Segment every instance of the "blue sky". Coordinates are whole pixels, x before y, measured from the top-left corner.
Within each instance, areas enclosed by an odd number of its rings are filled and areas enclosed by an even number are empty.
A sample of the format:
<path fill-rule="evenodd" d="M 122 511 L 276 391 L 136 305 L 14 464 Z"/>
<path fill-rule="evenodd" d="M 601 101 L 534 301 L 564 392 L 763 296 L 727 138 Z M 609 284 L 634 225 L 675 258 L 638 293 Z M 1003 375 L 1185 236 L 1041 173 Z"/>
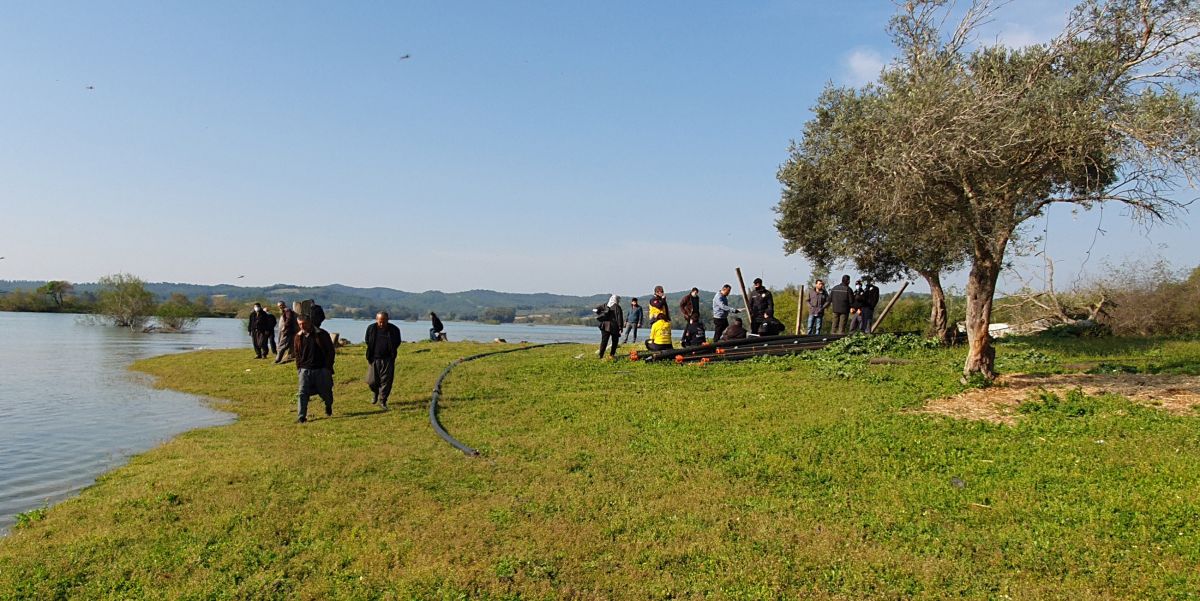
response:
<path fill-rule="evenodd" d="M 636 2 L 568 3 L 550 2 L 326 3 L 5 3 L 0 8 L 0 230 L 0 279 L 64 279 L 82 282 L 122 270 L 153 281 L 326 284 L 457 291 L 471 288 L 572 293 L 715 287 L 732 279 L 735 266 L 774 285 L 807 280 L 810 268 L 801 258 L 784 256 L 773 222 L 779 187 L 774 175 L 825 82 L 854 85 L 870 80 L 892 52 L 885 31 L 891 2 Z M 1103 215 L 1104 234 L 1087 264 L 1160 253 L 1182 267 L 1200 262 L 1191 238 L 1200 210 L 1147 235 L 1112 208 Z M 1061 26 L 1069 3 L 1016 0 L 999 13 L 982 40 L 1019 45 L 1046 39 Z M 1064 273 L 1075 273 L 1092 243 L 1099 213 L 1051 212 L 1048 249 Z"/>

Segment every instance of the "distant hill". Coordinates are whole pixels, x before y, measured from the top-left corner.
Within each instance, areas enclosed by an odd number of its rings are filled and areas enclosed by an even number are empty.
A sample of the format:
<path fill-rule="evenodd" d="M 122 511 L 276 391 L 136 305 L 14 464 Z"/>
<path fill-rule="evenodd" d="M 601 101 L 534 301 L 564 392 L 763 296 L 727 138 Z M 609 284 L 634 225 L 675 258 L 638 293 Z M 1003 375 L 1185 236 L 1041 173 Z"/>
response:
<path fill-rule="evenodd" d="M 250 287 L 227 284 L 207 285 L 166 282 L 146 283 L 146 288 L 161 301 L 174 294 L 182 294 L 192 299 L 199 297 L 222 297 L 236 303 L 290 301 L 312 298 L 322 305 L 331 317 L 369 317 L 379 310 L 389 311 L 395 319 L 424 319 L 432 310 L 445 320 L 465 320 L 534 321 L 542 323 L 589 323 L 592 308 L 608 300 L 608 294 L 577 296 L 542 293 L 510 293 L 487 290 L 472 290 L 450 293 L 439 291 L 410 292 L 380 287 L 360 288 L 336 284 L 321 286 L 303 286 L 280 284 L 264 287 Z M 0 280 L 0 293 L 22 290 L 34 290 L 47 282 L 39 281 Z M 75 283 L 75 295 L 90 296 L 97 292 L 99 285 L 95 283 Z M 686 292 L 668 293 L 673 307 Z M 711 300 L 713 292 L 703 292 L 706 306 Z M 622 304 L 627 307 L 629 296 L 623 295 Z M 644 303 L 649 293 L 638 293 Z"/>

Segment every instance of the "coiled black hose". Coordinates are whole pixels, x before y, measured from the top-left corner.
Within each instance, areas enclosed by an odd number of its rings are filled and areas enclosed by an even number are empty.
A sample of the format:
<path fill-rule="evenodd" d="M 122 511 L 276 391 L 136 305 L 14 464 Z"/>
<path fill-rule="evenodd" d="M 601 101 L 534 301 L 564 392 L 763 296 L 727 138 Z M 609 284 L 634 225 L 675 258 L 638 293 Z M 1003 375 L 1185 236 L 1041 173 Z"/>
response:
<path fill-rule="evenodd" d="M 450 363 L 443 371 L 438 378 L 433 389 L 429 409 L 430 422 L 438 436 L 465 454 L 473 457 L 481 455 L 478 451 L 457 440 L 445 430 L 438 418 L 438 403 L 441 397 L 442 384 L 453 368 L 460 364 L 489 356 L 529 350 L 550 346 L 571 343 L 555 342 L 527 346 L 478 354 L 458 359 Z"/>

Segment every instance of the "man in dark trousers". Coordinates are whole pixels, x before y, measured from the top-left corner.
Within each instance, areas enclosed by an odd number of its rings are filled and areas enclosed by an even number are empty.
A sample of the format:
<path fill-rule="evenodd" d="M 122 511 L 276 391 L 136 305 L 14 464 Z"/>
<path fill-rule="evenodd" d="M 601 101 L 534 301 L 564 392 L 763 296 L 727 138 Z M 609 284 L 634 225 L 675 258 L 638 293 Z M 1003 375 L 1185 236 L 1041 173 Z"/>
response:
<path fill-rule="evenodd" d="M 602 338 L 598 356 L 603 360 L 606 349 L 611 345 L 610 358 L 615 356 L 625 323 L 619 295 L 612 294 L 607 304 L 599 306 L 593 310 L 596 314 L 599 328 L 602 334 Z"/>
<path fill-rule="evenodd" d="M 387 403 L 394 379 L 396 354 L 402 340 L 400 330 L 393 324 L 389 324 L 389 314 L 385 311 L 379 311 L 374 322 L 368 326 L 365 333 L 366 351 L 366 358 L 370 366 L 367 382 L 374 395 L 372 404 L 379 404 L 384 411 L 388 409 Z"/>
<path fill-rule="evenodd" d="M 279 330 L 278 351 L 275 362 L 277 364 L 294 359 L 293 339 L 298 332 L 298 326 L 295 312 L 290 309 L 286 306 L 285 302 L 281 300 L 277 305 L 281 312 L 279 320 Z"/>
<path fill-rule="evenodd" d="M 747 337 L 747 333 L 743 326 L 742 318 L 735 318 L 725 331 L 720 339 L 714 338 L 715 342 L 744 339 Z"/>
<path fill-rule="evenodd" d="M 257 359 L 266 358 L 269 354 L 269 340 L 274 333 L 275 319 L 269 312 L 265 311 L 260 303 L 255 303 L 249 318 L 248 331 L 252 340 Z"/>
<path fill-rule="evenodd" d="M 299 331 L 293 341 L 296 357 L 296 366 L 298 374 L 298 424 L 307 422 L 307 411 L 309 398 L 314 394 L 318 395 L 324 402 L 326 416 L 332 416 L 333 396 L 333 369 L 335 358 L 335 349 L 329 335 L 326 331 L 315 326 L 315 322 L 310 315 L 301 314 L 298 318 Z"/>
<path fill-rule="evenodd" d="M 841 279 L 841 283 L 835 286 L 830 290 L 829 297 L 829 304 L 832 310 L 834 318 L 831 334 L 845 334 L 848 320 L 853 292 L 850 287 L 850 275 L 843 275 Z"/>
<path fill-rule="evenodd" d="M 749 306 L 751 322 L 751 333 L 758 333 L 762 325 L 767 319 L 769 315 L 773 315 L 774 311 L 774 307 L 772 293 L 768 289 L 764 287 L 761 278 L 755 278 L 753 282 L 753 287 L 750 293 Z"/>
<path fill-rule="evenodd" d="M 880 297 L 880 291 L 878 287 L 874 285 L 872 278 L 869 275 L 862 278 L 866 283 L 863 294 L 862 303 L 863 331 L 867 333 L 873 333 L 873 328 L 874 313 Z"/>
<path fill-rule="evenodd" d="M 624 330 L 624 336 L 623 343 L 629 343 L 631 332 L 633 342 L 637 342 L 637 336 L 638 330 L 643 324 L 643 310 L 637 298 L 632 298 L 631 303 L 630 312 L 627 318 Z"/>
<path fill-rule="evenodd" d="M 713 342 L 719 342 L 722 338 L 722 334 L 729 325 L 728 317 L 732 314 L 740 312 L 740 309 L 735 309 L 729 305 L 728 297 L 732 289 L 729 284 L 725 284 L 714 297 L 712 303 L 712 309 L 714 320 L 714 329 Z"/>
<path fill-rule="evenodd" d="M 808 295 L 808 301 L 809 313 L 807 335 L 820 335 L 823 324 L 824 314 L 829 302 L 829 294 L 825 289 L 823 280 L 816 280 L 813 288 Z"/>

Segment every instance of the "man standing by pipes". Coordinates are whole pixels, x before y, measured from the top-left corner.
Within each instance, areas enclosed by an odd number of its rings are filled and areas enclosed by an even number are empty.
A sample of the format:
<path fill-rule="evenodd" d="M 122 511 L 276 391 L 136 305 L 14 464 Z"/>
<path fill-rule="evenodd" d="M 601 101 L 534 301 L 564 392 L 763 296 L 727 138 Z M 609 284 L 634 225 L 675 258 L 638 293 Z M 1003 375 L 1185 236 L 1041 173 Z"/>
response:
<path fill-rule="evenodd" d="M 760 278 L 755 278 L 753 282 L 753 287 L 750 293 L 749 306 L 751 322 L 751 332 L 757 334 L 765 321 L 774 313 L 774 306 L 772 294 L 768 289 L 763 286 L 763 280 Z"/>
<path fill-rule="evenodd" d="M 730 306 L 728 302 L 728 296 L 732 290 L 730 284 L 725 284 L 714 297 L 712 303 L 712 308 L 714 319 L 714 329 L 713 342 L 720 341 L 723 333 L 729 326 L 728 316 L 733 313 L 737 313 L 741 311 Z"/>

